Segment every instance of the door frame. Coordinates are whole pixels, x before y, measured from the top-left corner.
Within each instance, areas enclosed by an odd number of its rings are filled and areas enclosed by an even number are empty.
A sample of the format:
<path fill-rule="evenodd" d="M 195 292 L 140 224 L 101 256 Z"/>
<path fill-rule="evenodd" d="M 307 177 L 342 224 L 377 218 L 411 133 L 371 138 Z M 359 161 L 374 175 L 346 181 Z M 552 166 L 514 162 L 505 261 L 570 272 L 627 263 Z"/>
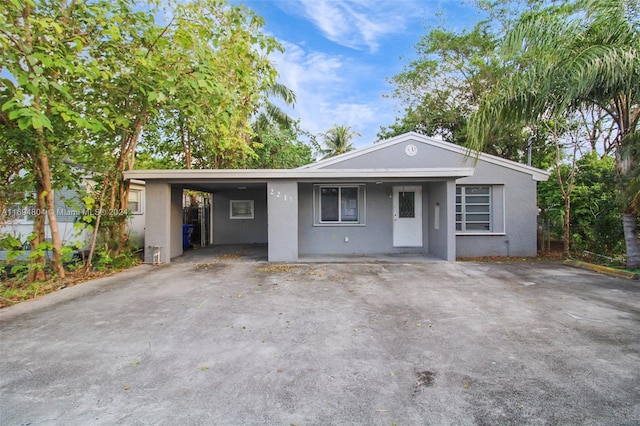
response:
<path fill-rule="evenodd" d="M 392 195 L 393 247 L 424 247 L 423 234 L 423 207 L 422 186 L 418 185 L 393 185 Z M 414 218 L 403 218 L 399 217 L 399 194 L 402 192 L 415 192 L 414 214 Z"/>

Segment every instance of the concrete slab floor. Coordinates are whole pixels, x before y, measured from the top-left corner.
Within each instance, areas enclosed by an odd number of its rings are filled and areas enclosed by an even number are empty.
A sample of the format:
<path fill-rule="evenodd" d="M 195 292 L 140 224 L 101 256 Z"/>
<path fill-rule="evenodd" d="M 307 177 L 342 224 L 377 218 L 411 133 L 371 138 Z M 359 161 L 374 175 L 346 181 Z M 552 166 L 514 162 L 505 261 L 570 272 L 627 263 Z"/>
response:
<path fill-rule="evenodd" d="M 62 290 L 45 297 L 0 311 L 0 424 L 131 425 L 360 424 L 364 425 L 421 424 L 449 425 L 640 424 L 640 287 L 635 283 L 557 264 L 533 263 L 457 263 L 437 262 L 314 264 L 303 263 L 291 265 L 221 260 L 160 266 L 143 265 L 117 275 Z"/>
<path fill-rule="evenodd" d="M 243 245 L 233 244 L 228 245 L 219 245 L 204 247 L 206 248 L 196 247 L 186 250 L 183 254 L 171 260 L 171 262 L 182 263 L 194 263 L 228 261 L 268 261 L 268 248 L 267 244 L 247 244 Z M 399 253 L 395 254 L 363 255 L 304 255 L 300 256 L 299 262 L 306 263 L 373 263 L 377 262 L 390 263 L 425 262 L 439 262 L 443 260 L 433 256 L 417 253 Z"/>

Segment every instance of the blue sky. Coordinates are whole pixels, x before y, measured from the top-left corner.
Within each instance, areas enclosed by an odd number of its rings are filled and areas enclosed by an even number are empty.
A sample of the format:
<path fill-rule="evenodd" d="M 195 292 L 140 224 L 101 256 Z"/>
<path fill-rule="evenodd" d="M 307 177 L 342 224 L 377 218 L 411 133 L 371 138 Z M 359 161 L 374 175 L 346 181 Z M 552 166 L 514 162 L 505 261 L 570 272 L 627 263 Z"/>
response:
<path fill-rule="evenodd" d="M 296 92 L 297 100 L 295 108 L 287 110 L 290 116 L 301 119 L 302 128 L 314 134 L 326 131 L 334 125 L 348 125 L 363 135 L 354 141 L 357 148 L 374 143 L 380 127 L 392 124 L 402 108 L 395 100 L 382 97 L 393 89 L 386 80 L 399 72 L 415 55 L 415 45 L 428 30 L 444 23 L 449 29 L 456 30 L 472 27 L 482 16 L 470 3 L 459 0 L 233 0 L 234 4 L 242 3 L 265 19 L 265 32 L 275 37 L 285 49 L 285 53 L 272 55 L 272 59 L 280 75 L 279 81 Z"/>

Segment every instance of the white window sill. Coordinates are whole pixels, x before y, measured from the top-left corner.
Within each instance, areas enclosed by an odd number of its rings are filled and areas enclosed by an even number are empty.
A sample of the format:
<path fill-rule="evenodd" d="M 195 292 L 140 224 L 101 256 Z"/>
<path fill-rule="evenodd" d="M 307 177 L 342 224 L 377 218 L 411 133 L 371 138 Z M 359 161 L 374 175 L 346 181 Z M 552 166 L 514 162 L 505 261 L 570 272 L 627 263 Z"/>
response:
<path fill-rule="evenodd" d="M 456 232 L 456 236 L 506 236 L 506 232 L 458 232 L 460 231 Z"/>
<path fill-rule="evenodd" d="M 363 223 L 341 223 L 335 222 L 337 223 L 316 223 L 312 226 L 317 227 L 364 227 L 367 225 Z"/>

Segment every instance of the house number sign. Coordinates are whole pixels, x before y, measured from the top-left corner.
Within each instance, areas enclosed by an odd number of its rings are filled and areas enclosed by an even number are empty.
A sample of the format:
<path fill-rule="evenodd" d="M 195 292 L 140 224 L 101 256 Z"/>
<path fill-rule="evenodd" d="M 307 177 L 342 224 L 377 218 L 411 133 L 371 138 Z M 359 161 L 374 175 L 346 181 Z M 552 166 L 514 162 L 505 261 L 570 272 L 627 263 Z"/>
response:
<path fill-rule="evenodd" d="M 273 189 L 271 189 L 269 195 L 278 198 L 282 199 L 282 201 L 287 202 L 293 202 L 293 196 L 285 194 L 284 195 L 281 191 L 277 191 Z"/>
<path fill-rule="evenodd" d="M 405 154 L 412 157 L 413 155 L 414 157 L 417 153 L 417 149 L 416 145 L 412 144 L 410 144 L 405 147 Z"/>

